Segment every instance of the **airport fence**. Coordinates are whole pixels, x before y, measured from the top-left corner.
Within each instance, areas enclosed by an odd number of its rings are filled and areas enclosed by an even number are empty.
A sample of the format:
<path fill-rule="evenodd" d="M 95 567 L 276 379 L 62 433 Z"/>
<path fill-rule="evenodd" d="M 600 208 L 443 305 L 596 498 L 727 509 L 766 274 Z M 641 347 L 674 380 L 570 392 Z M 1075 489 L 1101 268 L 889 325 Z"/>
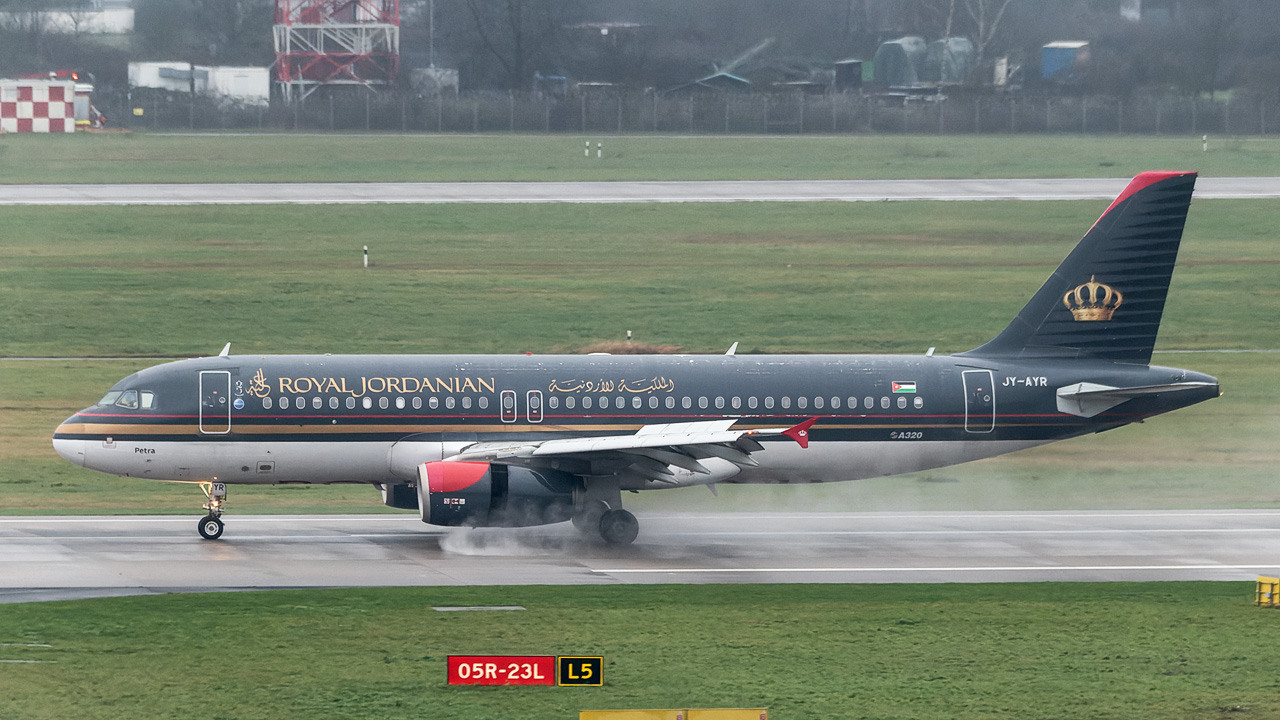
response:
<path fill-rule="evenodd" d="M 111 125 L 162 130 L 279 129 L 314 131 L 384 131 L 447 133 L 542 133 L 825 134 L 1063 133 L 1264 135 L 1280 133 L 1280 100 L 1252 97 L 1218 100 L 1178 97 L 1121 98 L 1098 96 L 1055 97 L 1018 95 L 908 98 L 850 94 L 702 94 L 671 96 L 653 93 L 584 93 L 561 99 L 529 93 L 480 92 L 431 96 L 390 93 L 312 97 L 300 102 L 245 106 L 177 94 L 143 96 L 103 92 L 95 100 Z"/>

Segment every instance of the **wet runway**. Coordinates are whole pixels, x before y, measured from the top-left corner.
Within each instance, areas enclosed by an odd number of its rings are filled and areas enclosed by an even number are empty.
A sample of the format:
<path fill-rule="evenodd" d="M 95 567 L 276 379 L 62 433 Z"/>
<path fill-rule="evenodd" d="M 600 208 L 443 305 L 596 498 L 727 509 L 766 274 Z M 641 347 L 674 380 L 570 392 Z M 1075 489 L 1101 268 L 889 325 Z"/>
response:
<path fill-rule="evenodd" d="M 443 530 L 422 524 L 415 515 L 325 516 L 227 516 L 227 530 L 221 541 L 202 541 L 196 534 L 196 517 L 0 517 L 0 602 L 164 593 L 301 587 L 647 583 L 1128 581 L 1187 580 L 1247 580 L 1280 572 L 1280 510 L 1208 510 L 1202 511 L 843 513 L 684 513 L 640 515 L 642 533 L 634 546 L 617 548 L 585 543 L 568 524 L 518 530 L 482 529 Z"/>
<path fill-rule="evenodd" d="M 514 182 L 337 183 L 64 184 L 0 185 L 0 205 L 102 205 L 295 204 L 586 203 L 732 202 L 753 201 L 881 201 L 942 200 L 946 201 L 1114 199 L 1128 183 L 1130 178 L 1084 178 L 1072 179 L 805 180 L 790 181 Z M 1198 198 L 1280 198 L 1280 177 L 1221 178 L 1200 177 L 1194 194 Z"/>

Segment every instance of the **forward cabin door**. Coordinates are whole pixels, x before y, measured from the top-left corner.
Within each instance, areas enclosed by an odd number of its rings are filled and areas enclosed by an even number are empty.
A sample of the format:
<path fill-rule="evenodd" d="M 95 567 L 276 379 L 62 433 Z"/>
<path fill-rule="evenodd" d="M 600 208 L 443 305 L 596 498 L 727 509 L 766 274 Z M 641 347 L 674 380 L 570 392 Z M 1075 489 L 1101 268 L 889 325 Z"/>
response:
<path fill-rule="evenodd" d="M 200 395 L 199 426 L 201 434 L 228 434 L 231 429 L 231 373 L 227 371 L 201 371 L 199 375 Z"/>
<path fill-rule="evenodd" d="M 989 433 L 993 431 L 995 422 L 995 405 L 993 372 L 989 370 L 973 370 L 962 372 L 965 401 L 965 431 L 972 433 Z"/>

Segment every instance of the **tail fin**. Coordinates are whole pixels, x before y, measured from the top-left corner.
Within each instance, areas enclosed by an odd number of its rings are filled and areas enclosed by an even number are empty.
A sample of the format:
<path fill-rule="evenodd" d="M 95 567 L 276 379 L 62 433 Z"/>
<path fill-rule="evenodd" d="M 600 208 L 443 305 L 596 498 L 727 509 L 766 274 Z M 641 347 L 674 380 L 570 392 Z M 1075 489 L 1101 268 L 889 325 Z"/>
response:
<path fill-rule="evenodd" d="M 961 356 L 1023 358 L 1039 357 L 1104 359 L 1122 363 L 1149 364 L 1182 234 L 1196 176 L 1195 172 L 1146 172 L 1136 176 L 1010 324 L 997 338 Z"/>

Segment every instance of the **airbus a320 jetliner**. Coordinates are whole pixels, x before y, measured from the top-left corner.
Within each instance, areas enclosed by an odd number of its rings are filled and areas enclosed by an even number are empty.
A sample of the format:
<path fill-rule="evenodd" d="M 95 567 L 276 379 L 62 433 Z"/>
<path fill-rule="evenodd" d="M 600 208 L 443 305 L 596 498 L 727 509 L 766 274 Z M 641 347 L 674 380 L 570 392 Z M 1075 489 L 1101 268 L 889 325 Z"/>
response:
<path fill-rule="evenodd" d="M 122 476 L 201 483 L 209 499 L 198 531 L 207 539 L 220 537 L 226 484 L 301 483 L 365 483 L 378 486 L 388 506 L 419 509 L 423 522 L 437 525 L 520 526 L 570 521 L 609 543 L 630 543 L 639 533 L 636 518 L 621 507 L 622 492 L 723 483 L 809 483 L 859 479 L 937 468 L 1118 427 L 1220 395 L 1217 380 L 1203 373 L 1149 365 L 1195 181 L 1194 172 L 1147 172 L 1134 179 L 1003 332 L 981 347 L 951 356 L 777 355 L 724 356 L 227 355 L 174 362 L 143 370 L 117 383 L 99 402 L 64 421 L 52 440 L 61 457 L 85 467 Z"/>

